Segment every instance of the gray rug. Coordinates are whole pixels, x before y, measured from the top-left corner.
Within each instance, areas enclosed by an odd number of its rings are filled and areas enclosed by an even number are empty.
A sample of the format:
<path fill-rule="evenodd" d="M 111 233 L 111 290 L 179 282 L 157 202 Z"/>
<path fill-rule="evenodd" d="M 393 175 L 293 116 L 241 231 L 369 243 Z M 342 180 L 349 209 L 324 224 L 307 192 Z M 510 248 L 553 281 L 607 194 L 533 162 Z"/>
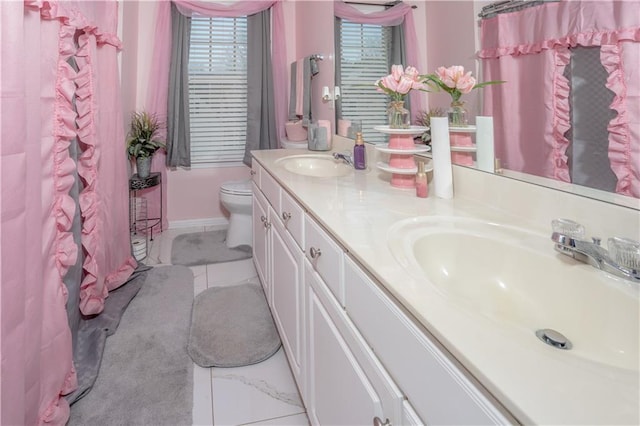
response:
<path fill-rule="evenodd" d="M 98 376 L 107 339 L 116 332 L 120 321 L 129 304 L 135 297 L 146 280 L 147 273 L 151 268 L 140 264 L 125 284 L 109 293 L 109 297 L 105 301 L 104 310 L 99 315 L 81 318 L 74 349 L 74 361 L 78 382 L 78 387 L 73 393 L 64 396 L 68 403 L 72 404 L 86 395 L 92 388 Z"/>
<path fill-rule="evenodd" d="M 232 249 L 228 248 L 225 244 L 226 229 L 218 231 L 198 232 L 194 233 L 182 234 L 174 239 L 172 245 L 171 263 L 175 265 L 180 265 L 191 266 L 240 260 L 250 258 L 252 255 L 251 247 L 243 245 Z"/>
<path fill-rule="evenodd" d="M 235 367 L 253 364 L 266 360 L 280 348 L 281 342 L 260 283 L 247 283 L 228 287 L 216 287 L 205 290 L 195 297 L 188 346 L 188 352 L 195 363 L 203 367 Z"/>
<path fill-rule="evenodd" d="M 116 333 L 107 338 L 99 374 L 91 391 L 73 405 L 68 425 L 191 425 L 193 400 L 193 363 L 186 351 L 194 289 L 191 269 L 181 266 L 165 266 L 151 269 L 146 274 L 146 279 L 137 295 L 130 303 L 122 317 Z"/>

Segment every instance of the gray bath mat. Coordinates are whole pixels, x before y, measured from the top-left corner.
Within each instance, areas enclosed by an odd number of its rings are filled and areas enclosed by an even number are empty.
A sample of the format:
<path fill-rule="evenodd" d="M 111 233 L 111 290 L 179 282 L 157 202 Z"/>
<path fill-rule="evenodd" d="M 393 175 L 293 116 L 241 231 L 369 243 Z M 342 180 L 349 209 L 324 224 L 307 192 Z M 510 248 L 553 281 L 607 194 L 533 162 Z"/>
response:
<path fill-rule="evenodd" d="M 129 304 L 121 319 L 116 332 L 107 338 L 99 373 L 91 391 L 71 406 L 70 420 L 66 426 L 105 425 L 191 425 L 193 401 L 193 363 L 186 351 L 193 299 L 193 273 L 189 268 L 181 266 L 163 266 L 150 269 L 137 295 Z"/>
<path fill-rule="evenodd" d="M 192 319 L 188 344 L 188 352 L 195 363 L 203 367 L 236 367 L 258 363 L 272 356 L 282 345 L 266 301 L 262 287 L 257 283 L 247 283 L 228 287 L 216 287 L 205 290 L 196 297 L 193 303 Z"/>
<path fill-rule="evenodd" d="M 178 235 L 173 241 L 172 246 L 171 263 L 175 265 L 180 265 L 191 266 L 240 260 L 252 257 L 252 251 L 250 246 L 241 246 L 230 249 L 225 244 L 226 229 L 217 231 L 199 232 Z"/>

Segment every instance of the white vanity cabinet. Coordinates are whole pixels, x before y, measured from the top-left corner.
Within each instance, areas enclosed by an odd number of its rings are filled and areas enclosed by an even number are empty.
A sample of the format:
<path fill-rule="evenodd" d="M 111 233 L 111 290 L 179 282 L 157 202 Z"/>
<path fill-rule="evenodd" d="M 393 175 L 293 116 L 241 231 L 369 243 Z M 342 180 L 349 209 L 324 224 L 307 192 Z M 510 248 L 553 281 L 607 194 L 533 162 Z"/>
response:
<path fill-rule="evenodd" d="M 427 424 L 470 424 L 477 425 L 512 424 L 517 422 L 508 413 L 504 412 L 492 398 L 470 379 L 452 359 L 441 350 L 432 337 L 428 335 L 421 329 L 363 271 L 351 258 L 345 255 L 345 301 L 347 315 L 355 324 L 375 353 L 395 380 L 407 398 L 403 416 L 408 423 L 416 422 L 417 416 Z"/>
<path fill-rule="evenodd" d="M 304 348 L 303 336 L 304 314 L 303 257 L 303 253 L 290 235 L 285 229 L 283 224 L 279 218 L 273 218 L 272 223 L 272 230 L 270 246 L 271 250 L 271 304 L 272 314 L 277 327 L 294 376 L 301 389 L 303 388 L 302 356 Z"/>
<path fill-rule="evenodd" d="M 303 252 L 291 233 L 287 231 L 285 223 L 298 221 L 302 224 L 303 211 L 288 207 L 289 215 L 282 216 L 280 205 L 281 193 L 285 193 L 273 178 L 263 169 L 258 166 L 259 186 L 254 184 L 253 209 L 253 250 L 254 262 L 268 302 L 294 377 L 301 388 L 304 381 L 302 370 L 304 308 L 303 284 L 302 280 Z M 302 230 L 296 234 L 301 238 Z"/>
<path fill-rule="evenodd" d="M 336 298 L 340 306 L 344 307 L 343 266 L 343 250 L 333 240 L 317 222 L 307 215 L 304 222 L 305 248 L 305 254 L 307 259 L 329 289 Z"/>
<path fill-rule="evenodd" d="M 270 227 L 269 206 L 268 202 L 258 187 L 254 176 L 252 204 L 252 239 L 253 261 L 267 298 L 269 300 L 270 289 L 269 268 L 268 238 L 270 233 Z"/>
<path fill-rule="evenodd" d="M 384 425 L 399 424 L 402 395 L 362 340 L 358 332 L 346 316 L 344 311 L 309 261 L 305 261 L 305 276 L 307 300 L 307 387 L 305 403 L 308 417 L 312 425 Z"/>
<path fill-rule="evenodd" d="M 515 422 L 432 338 L 384 292 L 316 220 L 264 169 L 258 168 L 258 183 L 254 187 L 254 257 L 284 349 L 307 410 L 312 425 L 379 425 L 466 424 L 507 424 Z"/>

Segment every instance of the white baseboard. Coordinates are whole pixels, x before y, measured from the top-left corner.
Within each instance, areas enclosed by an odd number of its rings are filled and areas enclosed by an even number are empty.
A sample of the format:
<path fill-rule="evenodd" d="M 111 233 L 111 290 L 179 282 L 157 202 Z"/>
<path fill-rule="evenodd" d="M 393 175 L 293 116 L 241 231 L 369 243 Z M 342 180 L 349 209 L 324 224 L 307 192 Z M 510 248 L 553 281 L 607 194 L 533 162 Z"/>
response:
<path fill-rule="evenodd" d="M 192 227 L 207 226 L 226 226 L 229 222 L 227 218 L 223 217 L 218 217 L 214 218 L 194 219 L 184 220 L 169 221 L 169 229 L 188 228 Z"/>

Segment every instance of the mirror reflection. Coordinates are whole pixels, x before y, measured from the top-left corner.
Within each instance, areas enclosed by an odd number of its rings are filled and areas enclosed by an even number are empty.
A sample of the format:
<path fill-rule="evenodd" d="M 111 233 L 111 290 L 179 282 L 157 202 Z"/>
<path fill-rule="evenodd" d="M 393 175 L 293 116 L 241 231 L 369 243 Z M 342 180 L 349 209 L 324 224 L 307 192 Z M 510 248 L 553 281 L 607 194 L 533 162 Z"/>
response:
<path fill-rule="evenodd" d="M 495 14 L 476 21 L 480 29 L 476 49 L 482 80 L 507 80 L 506 84 L 484 88 L 482 106 L 476 110 L 494 118 L 495 154 L 506 174 L 533 180 L 537 183 L 552 179 L 573 188 L 578 185 L 628 197 L 640 198 L 640 80 L 637 66 L 627 66 L 640 63 L 640 19 L 636 2 L 603 0 L 597 1 L 547 2 L 521 10 Z M 337 109 L 337 129 L 341 119 L 358 119 L 365 112 L 374 111 L 373 102 L 379 103 L 375 115 L 382 118 L 388 101 L 371 89 L 371 83 L 384 74 L 391 61 L 387 61 L 368 76 L 362 87 L 372 97 L 368 100 L 363 93 L 355 96 L 361 103 L 349 102 L 349 92 L 342 81 L 342 102 Z M 336 20 L 336 81 L 344 80 L 345 64 L 340 62 L 340 23 Z M 363 52 L 368 52 L 367 45 L 384 46 L 381 35 L 375 40 L 361 31 L 359 38 Z M 367 118 L 363 118 L 363 131 L 368 142 L 384 135 L 367 134 Z M 380 63 L 384 58 L 384 53 L 377 52 Z M 438 98 L 429 93 L 429 103 Z"/>

